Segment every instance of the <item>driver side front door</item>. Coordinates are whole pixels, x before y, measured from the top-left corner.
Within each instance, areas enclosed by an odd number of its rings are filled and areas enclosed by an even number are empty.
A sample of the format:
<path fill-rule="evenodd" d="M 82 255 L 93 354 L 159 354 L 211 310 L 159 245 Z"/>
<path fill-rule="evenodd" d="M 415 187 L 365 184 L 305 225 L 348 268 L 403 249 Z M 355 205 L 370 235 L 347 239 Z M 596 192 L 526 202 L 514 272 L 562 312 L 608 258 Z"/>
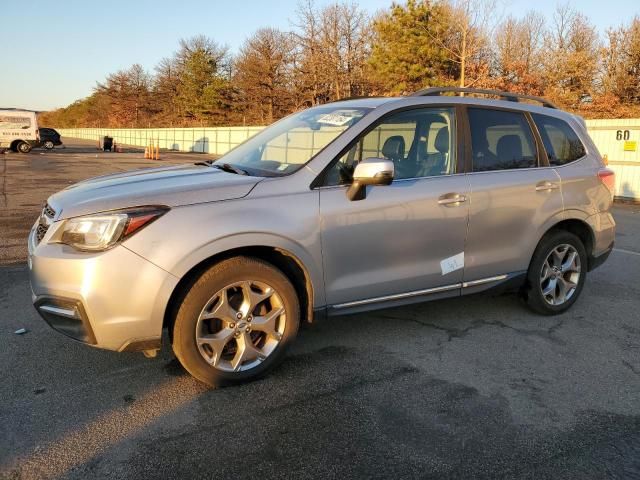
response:
<path fill-rule="evenodd" d="M 325 185 L 320 188 L 320 207 L 322 246 L 327 303 L 339 310 L 361 308 L 387 301 L 409 301 L 431 294 L 452 296 L 460 293 L 463 271 L 463 256 L 469 209 L 469 194 L 468 181 L 458 165 L 456 116 L 454 108 L 430 107 L 399 112 L 383 118 L 375 127 L 359 139 L 331 168 L 325 178 Z M 396 174 L 391 186 L 368 186 L 365 199 L 351 202 L 346 195 L 348 173 L 358 161 L 369 157 L 384 157 L 394 162 Z"/>

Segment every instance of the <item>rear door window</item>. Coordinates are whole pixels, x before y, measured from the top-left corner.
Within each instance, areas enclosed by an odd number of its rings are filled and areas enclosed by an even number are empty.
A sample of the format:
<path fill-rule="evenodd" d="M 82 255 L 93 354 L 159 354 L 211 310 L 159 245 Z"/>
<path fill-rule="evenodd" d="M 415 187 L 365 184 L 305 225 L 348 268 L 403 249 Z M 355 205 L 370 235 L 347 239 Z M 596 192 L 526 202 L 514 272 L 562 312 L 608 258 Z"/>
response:
<path fill-rule="evenodd" d="M 550 165 L 558 166 L 566 164 L 582 158 L 586 153 L 584 146 L 575 132 L 565 121 L 557 118 L 539 114 L 532 114 L 533 119 L 537 127 L 543 142 L 549 161 Z"/>
<path fill-rule="evenodd" d="M 528 168 L 537 167 L 537 153 L 534 138 L 526 118 L 523 113 L 481 108 L 469 108 L 468 113 L 471 133 L 473 164 L 473 172 Z"/>

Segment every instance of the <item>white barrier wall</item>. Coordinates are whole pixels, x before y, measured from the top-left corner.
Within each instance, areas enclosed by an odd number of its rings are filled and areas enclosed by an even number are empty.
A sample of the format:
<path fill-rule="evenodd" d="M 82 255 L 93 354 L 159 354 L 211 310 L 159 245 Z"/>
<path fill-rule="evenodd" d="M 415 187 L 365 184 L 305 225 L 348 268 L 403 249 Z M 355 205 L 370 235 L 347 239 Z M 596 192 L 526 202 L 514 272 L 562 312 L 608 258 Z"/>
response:
<path fill-rule="evenodd" d="M 153 142 L 163 149 L 200 153 L 223 154 L 258 132 L 265 127 L 217 127 L 215 128 L 171 128 L 149 129 L 106 129 L 102 128 L 84 129 L 58 129 L 62 136 L 96 141 L 105 135 L 113 137 L 117 143 L 143 147 Z M 640 119 L 608 119 L 604 120 L 587 120 L 587 128 L 602 155 L 607 157 L 609 165 L 616 173 L 616 196 L 640 200 Z"/>
<path fill-rule="evenodd" d="M 640 200 L 640 119 L 607 119 L 603 120 L 587 120 L 587 125 L 589 133 L 601 154 L 607 158 L 609 166 L 616 174 L 616 196 L 626 198 Z"/>
<path fill-rule="evenodd" d="M 97 141 L 105 136 L 113 137 L 116 143 L 144 147 L 152 143 L 163 149 L 188 152 L 223 154 L 263 129 L 265 127 L 216 127 L 214 128 L 169 128 L 147 129 L 119 129 L 97 128 L 65 129 L 57 129 L 63 137 L 70 137 Z"/>

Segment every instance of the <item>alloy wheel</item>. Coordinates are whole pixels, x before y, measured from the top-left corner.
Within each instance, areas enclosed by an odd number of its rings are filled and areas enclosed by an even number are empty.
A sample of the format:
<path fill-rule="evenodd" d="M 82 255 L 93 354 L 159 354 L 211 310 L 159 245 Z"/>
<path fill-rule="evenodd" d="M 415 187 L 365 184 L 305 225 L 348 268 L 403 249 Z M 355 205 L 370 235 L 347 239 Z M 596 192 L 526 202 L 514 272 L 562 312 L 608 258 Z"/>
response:
<path fill-rule="evenodd" d="M 248 280 L 228 285 L 216 292 L 208 301 L 199 316 L 196 326 L 195 340 L 200 354 L 210 365 L 220 370 L 230 372 L 246 371 L 260 364 L 273 353 L 283 337 L 287 319 L 283 300 L 275 289 L 263 282 Z"/>
<path fill-rule="evenodd" d="M 540 286 L 543 297 L 548 304 L 556 306 L 561 305 L 568 301 L 574 294 L 580 281 L 581 269 L 580 257 L 577 250 L 571 244 L 561 244 L 553 249 L 549 254 L 543 264 L 540 274 Z"/>

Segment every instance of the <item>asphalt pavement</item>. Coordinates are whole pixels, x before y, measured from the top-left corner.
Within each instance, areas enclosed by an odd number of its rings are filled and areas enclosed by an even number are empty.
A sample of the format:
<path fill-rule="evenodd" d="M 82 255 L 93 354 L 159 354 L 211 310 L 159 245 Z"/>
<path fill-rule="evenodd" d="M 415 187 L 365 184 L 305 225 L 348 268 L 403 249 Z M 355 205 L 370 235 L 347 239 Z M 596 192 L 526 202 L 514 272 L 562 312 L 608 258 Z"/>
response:
<path fill-rule="evenodd" d="M 167 343 L 156 359 L 146 359 L 140 354 L 101 351 L 73 342 L 48 328 L 32 308 L 26 270 L 20 248 L 11 243 L 0 274 L 0 478 L 90 478 L 448 478 L 565 479 L 640 478 L 640 206 L 620 205 L 613 210 L 619 227 L 616 249 L 602 267 L 589 274 L 582 296 L 569 312 L 552 318 L 532 314 L 515 296 L 483 294 L 364 314 L 331 318 L 302 330 L 287 359 L 271 375 L 254 383 L 212 390 L 192 379 L 175 360 Z M 36 213 L 52 187 L 48 184 L 31 192 L 21 215 L 6 207 L 0 219 L 22 217 L 31 207 Z M 94 160 L 84 159 L 81 171 L 51 172 L 58 183 L 95 174 Z M 35 215 L 9 224 L 8 238 L 23 241 Z M 129 168 L 114 161 L 111 168 Z M 28 333 L 13 333 L 24 327 Z"/>

